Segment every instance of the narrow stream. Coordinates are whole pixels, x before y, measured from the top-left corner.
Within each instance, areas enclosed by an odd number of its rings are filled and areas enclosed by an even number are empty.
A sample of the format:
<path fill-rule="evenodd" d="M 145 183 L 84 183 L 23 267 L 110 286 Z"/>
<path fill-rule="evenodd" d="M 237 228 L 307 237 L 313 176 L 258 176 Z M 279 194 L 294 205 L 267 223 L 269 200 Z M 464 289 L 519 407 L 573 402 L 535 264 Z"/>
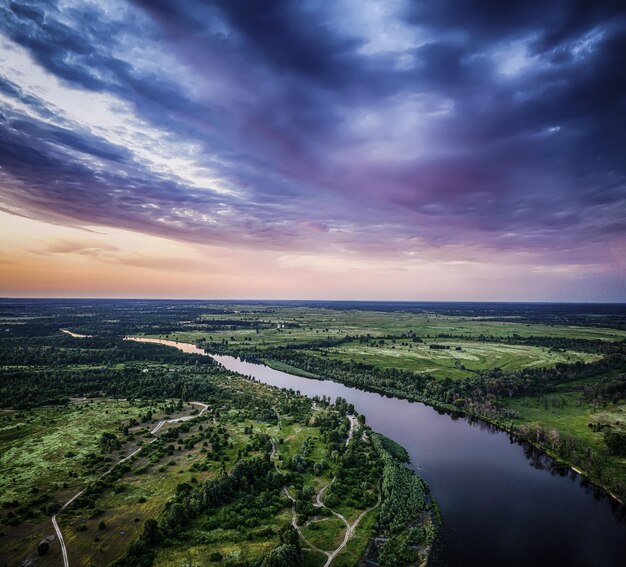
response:
<path fill-rule="evenodd" d="M 226 368 L 270 385 L 296 390 L 307 396 L 341 396 L 354 405 L 358 412 L 365 415 L 369 426 L 404 446 L 410 454 L 412 465 L 428 483 L 441 507 L 444 526 L 429 565 L 440 567 L 515 567 L 519 566 L 622 567 L 626 566 L 626 517 L 623 509 L 573 471 L 556 466 L 551 458 L 529 446 L 512 440 L 508 434 L 480 421 L 448 415 L 423 404 L 363 391 L 334 382 L 309 379 L 223 355 L 209 355 Z M 142 341 L 166 344 L 190 353 L 208 354 L 194 345 L 141 337 Z"/>

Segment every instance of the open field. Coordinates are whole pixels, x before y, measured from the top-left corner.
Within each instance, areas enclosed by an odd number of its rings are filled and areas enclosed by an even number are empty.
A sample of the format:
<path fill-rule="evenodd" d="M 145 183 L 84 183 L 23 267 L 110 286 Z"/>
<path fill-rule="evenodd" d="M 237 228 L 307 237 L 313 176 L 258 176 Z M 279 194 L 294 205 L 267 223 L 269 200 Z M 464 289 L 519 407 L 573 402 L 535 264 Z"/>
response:
<path fill-rule="evenodd" d="M 359 362 L 379 367 L 431 373 L 436 377 L 462 378 L 474 372 L 496 368 L 508 371 L 600 360 L 598 354 L 531 344 L 511 344 L 511 340 L 522 342 L 526 339 L 556 339 L 617 342 L 626 339 L 626 331 L 602 327 L 584 328 L 568 325 L 545 325 L 433 314 L 391 313 L 364 311 L 337 311 L 326 309 L 283 308 L 264 311 L 242 307 L 224 316 L 208 315 L 201 318 L 203 322 L 218 324 L 228 322 L 231 328 L 212 331 L 189 330 L 157 335 L 182 342 L 197 343 L 234 351 L 270 351 L 277 348 L 296 348 L 315 356 L 323 355 L 339 361 Z M 430 348 L 432 344 L 445 347 L 441 349 Z M 349 342 L 348 337 L 360 337 Z M 238 325 L 250 326 L 242 330 Z"/>
<path fill-rule="evenodd" d="M 7 412 L 0 417 L 0 505 L 10 502 L 21 504 L 28 500 L 27 494 L 57 492 L 61 500 L 65 494 L 71 494 L 87 482 L 94 480 L 98 474 L 98 468 L 92 471 L 81 468 L 80 463 L 91 453 L 99 451 L 101 433 L 119 431 L 122 423 L 142 415 L 149 409 L 153 409 L 153 418 L 158 419 L 165 415 L 163 411 L 159 413 L 157 404 L 138 401 L 131 403 L 126 401 L 96 399 L 92 400 L 77 400 L 65 406 L 42 408 L 38 410 Z M 107 456 L 108 462 L 112 462 L 127 455 L 137 447 L 136 443 L 126 441 L 115 454 Z"/>
<path fill-rule="evenodd" d="M 347 311 L 313 308 L 271 308 L 263 309 L 240 306 L 227 314 L 221 316 L 213 314 L 201 317 L 199 321 L 187 324 L 189 330 L 173 332 L 170 337 L 186 342 L 195 342 L 201 338 L 216 341 L 226 340 L 231 344 L 247 344 L 257 347 L 269 347 L 295 343 L 317 341 L 330 338 L 341 338 L 347 335 L 370 335 L 374 337 L 386 335 L 400 335 L 411 332 L 420 337 L 435 337 L 441 334 L 450 334 L 477 337 L 481 335 L 500 337 L 509 337 L 516 334 L 523 337 L 533 336 L 560 337 L 575 339 L 621 340 L 626 339 L 626 331 L 612 328 L 535 324 L 519 322 L 514 319 L 507 321 L 495 321 L 479 317 L 468 317 L 418 313 L 363 311 L 353 310 Z M 217 324 L 214 331 L 196 330 L 192 327 L 221 323 L 232 328 L 220 329 Z M 237 323 L 244 323 L 251 328 L 245 329 L 237 328 Z"/>
<path fill-rule="evenodd" d="M 541 347 L 457 340 L 453 341 L 446 340 L 428 341 L 417 343 L 385 340 L 381 345 L 379 341 L 370 341 L 365 344 L 354 342 L 335 347 L 329 347 L 326 351 L 330 358 L 360 362 L 383 368 L 394 368 L 419 372 L 426 372 L 438 377 L 450 377 L 454 378 L 466 376 L 476 371 L 498 368 L 508 371 L 537 367 L 550 367 L 558 363 L 591 362 L 599 359 L 599 355 L 569 351 L 554 351 Z M 448 348 L 436 349 L 430 348 L 431 343 Z"/>

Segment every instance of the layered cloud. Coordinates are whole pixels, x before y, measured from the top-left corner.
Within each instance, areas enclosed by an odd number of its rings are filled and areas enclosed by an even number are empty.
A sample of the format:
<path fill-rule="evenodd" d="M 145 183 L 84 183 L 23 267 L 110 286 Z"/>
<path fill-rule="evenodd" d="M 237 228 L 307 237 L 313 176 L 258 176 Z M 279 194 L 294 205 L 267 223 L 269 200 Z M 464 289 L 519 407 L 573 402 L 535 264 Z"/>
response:
<path fill-rule="evenodd" d="M 289 258 L 321 251 L 399 258 L 440 250 L 446 261 L 480 261 L 480 249 L 532 254 L 547 266 L 596 266 L 623 257 L 626 226 L 626 76 L 621 59 L 626 51 L 626 11 L 621 2 L 524 2 L 513 5 L 492 0 L 291 2 L 286 0 L 259 2 L 238 0 L 173 2 L 165 1 L 48 1 L 0 2 L 0 208 L 11 213 L 70 226 L 108 226 L 193 242 L 279 250 Z"/>

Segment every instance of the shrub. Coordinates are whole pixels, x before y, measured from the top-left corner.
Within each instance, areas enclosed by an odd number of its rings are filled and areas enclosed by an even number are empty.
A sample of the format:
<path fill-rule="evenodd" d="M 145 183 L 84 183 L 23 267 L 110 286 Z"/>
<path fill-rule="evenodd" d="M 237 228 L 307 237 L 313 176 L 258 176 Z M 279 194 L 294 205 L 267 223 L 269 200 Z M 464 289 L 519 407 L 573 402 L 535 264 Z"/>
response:
<path fill-rule="evenodd" d="M 614 455 L 621 456 L 626 456 L 626 432 L 617 431 L 611 430 L 607 430 L 604 434 L 604 440 L 610 453 Z"/>
<path fill-rule="evenodd" d="M 41 541 L 38 546 L 37 548 L 37 552 L 39 556 L 42 556 L 47 554 L 49 550 L 49 545 L 47 541 Z"/>

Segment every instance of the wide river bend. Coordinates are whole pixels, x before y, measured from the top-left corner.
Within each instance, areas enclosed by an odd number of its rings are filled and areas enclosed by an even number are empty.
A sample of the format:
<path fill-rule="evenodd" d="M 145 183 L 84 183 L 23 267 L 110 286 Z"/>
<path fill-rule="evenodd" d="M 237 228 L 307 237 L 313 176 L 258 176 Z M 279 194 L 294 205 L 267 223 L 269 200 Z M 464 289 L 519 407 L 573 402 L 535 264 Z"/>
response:
<path fill-rule="evenodd" d="M 226 368 L 270 385 L 292 389 L 308 396 L 342 397 L 354 405 L 358 412 L 365 415 L 369 426 L 404 446 L 409 453 L 413 466 L 428 483 L 441 509 L 444 526 L 429 565 L 441 567 L 515 567 L 519 566 L 574 567 L 626 567 L 626 518 L 624 509 L 573 471 L 556 466 L 551 458 L 531 447 L 513 440 L 509 434 L 477 420 L 448 415 L 423 404 L 367 392 L 328 380 L 309 379 L 223 355 L 209 355 Z M 207 355 L 195 345 L 133 336 L 131 339 L 168 345 L 189 353 Z"/>

